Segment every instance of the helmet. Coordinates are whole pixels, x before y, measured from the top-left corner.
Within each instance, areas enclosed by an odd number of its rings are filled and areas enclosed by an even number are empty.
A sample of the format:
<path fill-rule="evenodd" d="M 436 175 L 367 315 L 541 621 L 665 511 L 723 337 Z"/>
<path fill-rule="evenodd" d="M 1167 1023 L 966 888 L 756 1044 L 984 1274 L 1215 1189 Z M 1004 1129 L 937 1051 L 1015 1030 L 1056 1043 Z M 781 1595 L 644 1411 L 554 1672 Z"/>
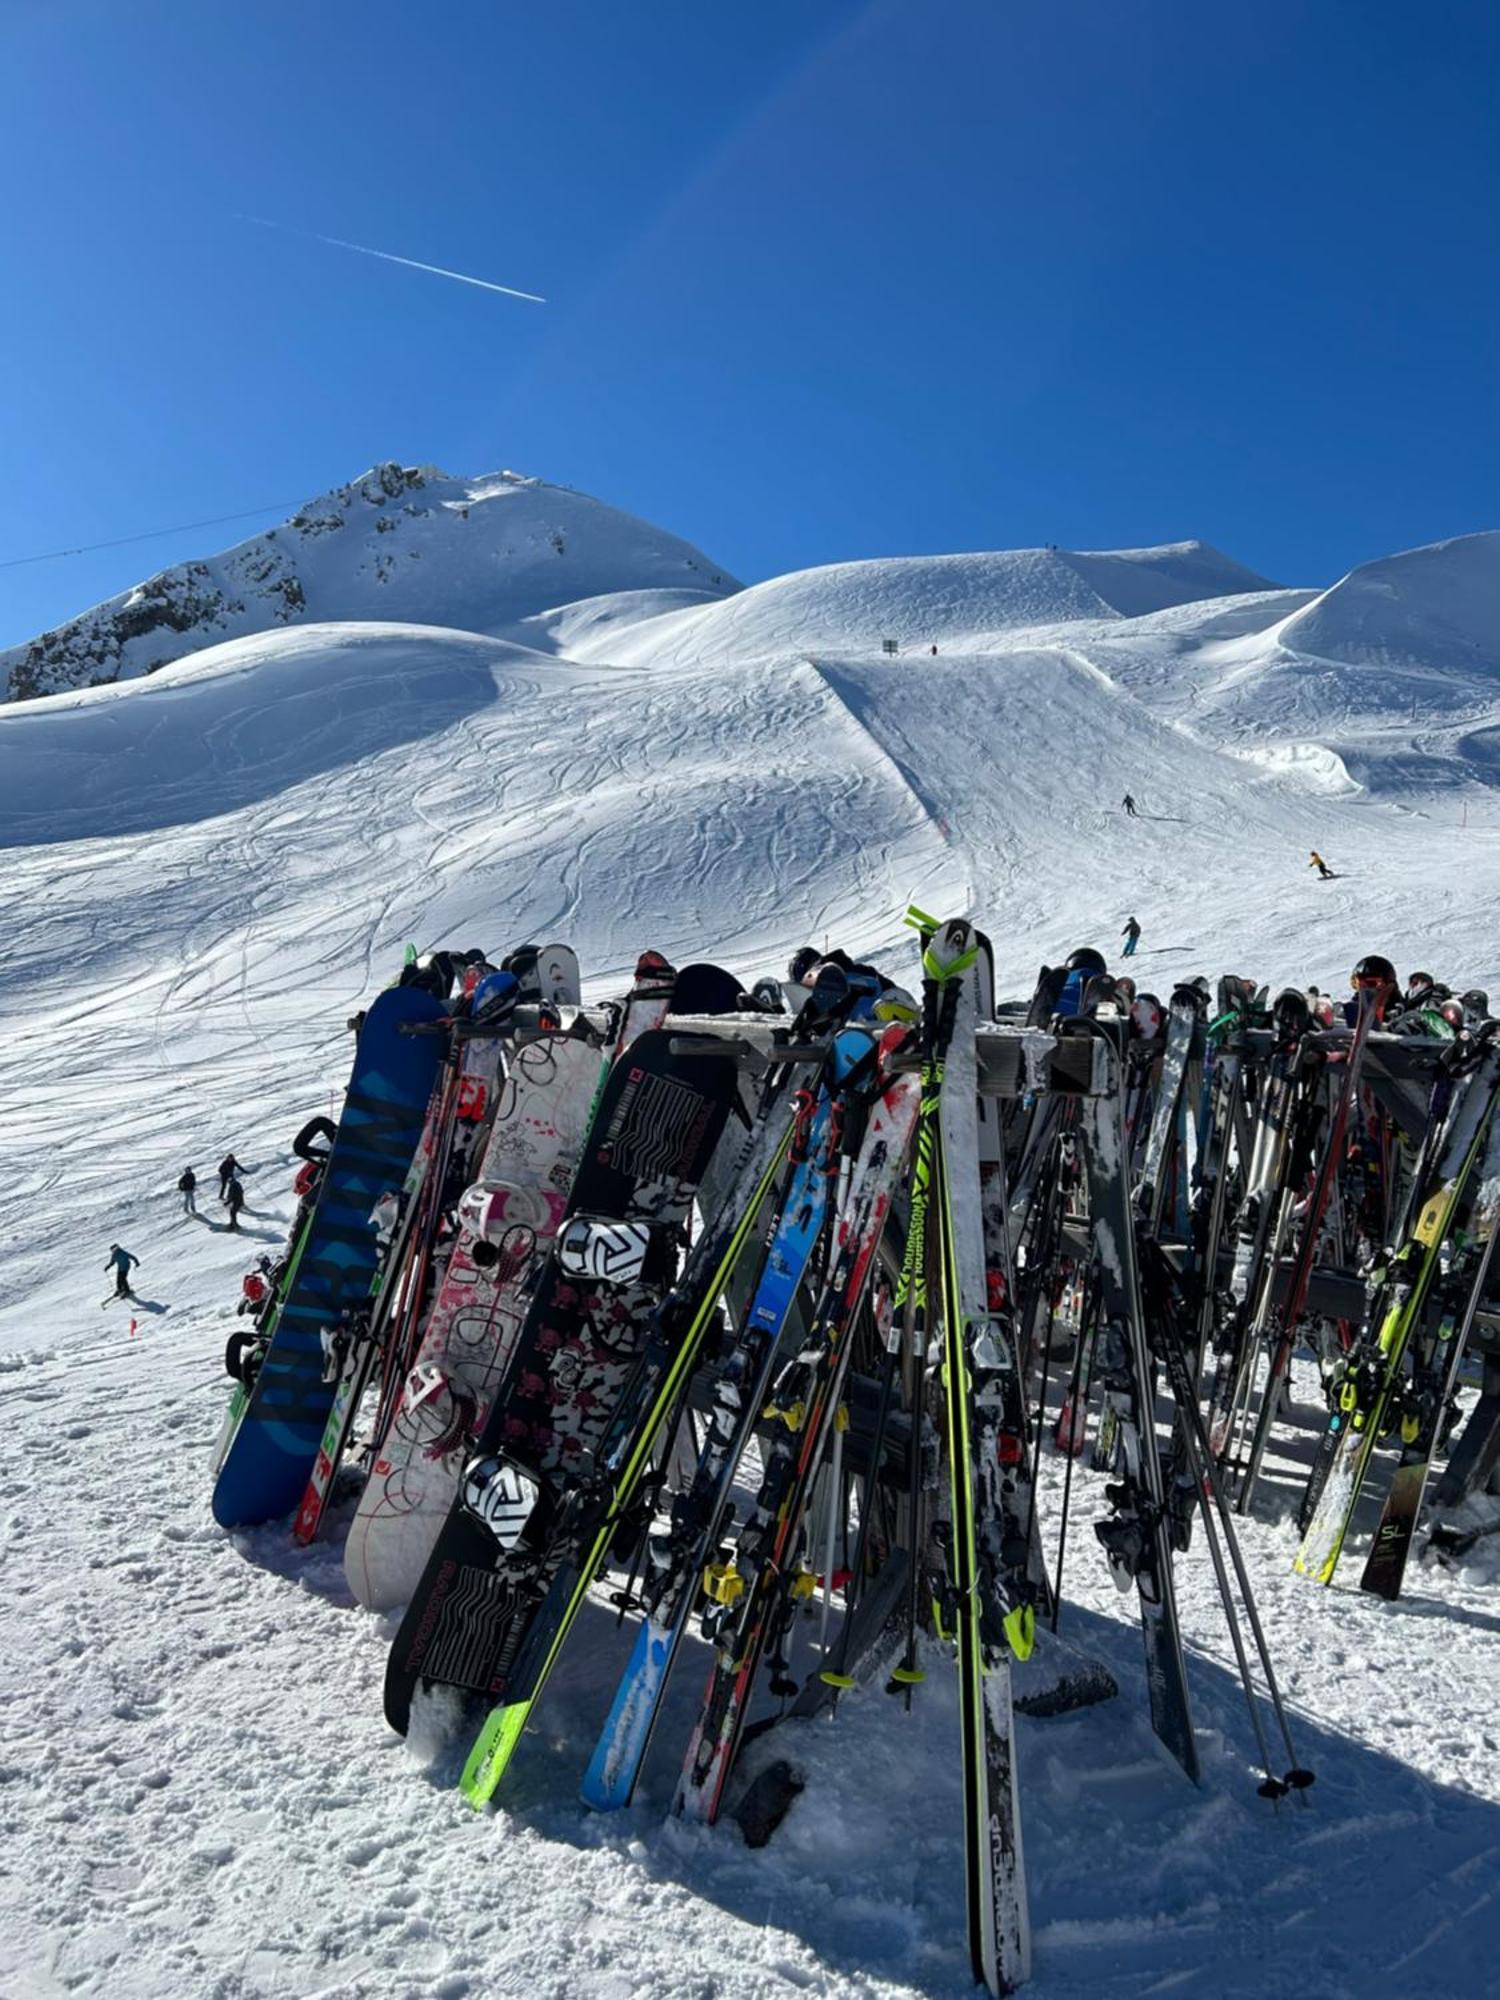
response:
<path fill-rule="evenodd" d="M 1077 970 L 1092 974 L 1103 974 L 1107 971 L 1106 961 L 1096 949 L 1084 947 L 1076 950 L 1070 954 L 1065 963 L 1065 970 L 1072 971 Z"/>
<path fill-rule="evenodd" d="M 1382 984 L 1394 986 L 1398 983 L 1394 968 L 1388 959 L 1378 954 L 1370 954 L 1362 958 L 1355 967 L 1351 976 L 1351 984 L 1356 986 Z"/>
<path fill-rule="evenodd" d="M 793 954 L 788 967 L 788 978 L 792 984 L 801 984 L 809 971 L 820 961 L 821 955 L 814 946 L 808 945 L 800 948 Z"/>

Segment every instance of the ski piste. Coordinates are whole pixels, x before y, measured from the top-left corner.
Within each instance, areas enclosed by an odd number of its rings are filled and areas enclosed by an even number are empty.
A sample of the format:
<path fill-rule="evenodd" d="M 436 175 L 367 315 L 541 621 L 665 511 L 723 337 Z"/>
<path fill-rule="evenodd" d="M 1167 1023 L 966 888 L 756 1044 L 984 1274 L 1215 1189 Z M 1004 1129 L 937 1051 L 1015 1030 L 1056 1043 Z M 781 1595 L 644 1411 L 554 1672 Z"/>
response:
<path fill-rule="evenodd" d="M 509 1047 L 494 1120 L 478 1179 L 459 1203 L 460 1227 L 407 1384 L 370 1472 L 345 1545 L 345 1572 L 356 1597 L 370 1609 L 390 1609 L 411 1599 L 456 1494 L 469 1439 L 483 1426 L 524 1321 L 531 1289 L 561 1222 L 582 1146 L 599 1073 L 599 1051 L 590 1037 L 572 1031 L 542 1034 Z"/>
<path fill-rule="evenodd" d="M 918 1076 L 877 1077 L 879 1094 L 870 1105 L 859 1153 L 835 1215 L 832 1265 L 800 1348 L 789 1358 L 777 1377 L 768 1414 L 775 1428 L 763 1448 L 762 1478 L 754 1507 L 741 1528 L 732 1565 L 739 1588 L 721 1576 L 712 1633 L 716 1655 L 677 1788 L 676 1811 L 711 1824 L 718 1816 L 743 1727 L 749 1694 L 772 1624 L 812 1585 L 812 1570 L 794 1560 L 808 1498 L 837 1414 L 850 1355 L 852 1323 L 866 1295 L 891 1203 L 914 1136 L 921 1095 Z"/>
<path fill-rule="evenodd" d="M 296 1269 L 246 1405 L 219 1469 L 212 1500 L 214 1518 L 224 1527 L 250 1526 L 272 1519 L 297 1505 L 320 1444 L 335 1386 L 324 1379 L 323 1329 L 367 1296 L 378 1254 L 368 1215 L 378 1196 L 402 1180 L 418 1143 L 440 1053 L 435 1036 L 400 1032 L 430 1025 L 444 1014 L 443 1004 L 430 993 L 412 986 L 387 989 L 374 999 L 360 1028 L 349 1088 Z"/>
<path fill-rule="evenodd" d="M 373 1278 L 370 1299 L 362 1313 L 350 1314 L 346 1335 L 330 1350 L 338 1365 L 334 1397 L 320 1446 L 293 1527 L 294 1539 L 305 1545 L 316 1538 L 367 1390 L 379 1368 L 385 1373 L 371 1444 L 377 1449 L 394 1410 L 395 1376 L 423 1311 L 450 1179 L 463 1176 L 463 1159 L 474 1133 L 490 1114 L 499 1064 L 498 1017 L 508 1015 L 515 1003 L 518 984 L 510 973 L 475 967 L 473 984 L 448 1020 L 446 1057 L 419 1145 L 402 1193 L 399 1218 Z"/>
<path fill-rule="evenodd" d="M 1325 1436 L 1332 1449 L 1319 1454 L 1326 1468 L 1293 1566 L 1295 1573 L 1326 1585 L 1332 1581 L 1412 1330 L 1422 1314 L 1448 1236 L 1483 1147 L 1500 1085 L 1500 1045 L 1489 1039 L 1451 1116 L 1438 1171 L 1438 1185 L 1422 1204 L 1412 1231 L 1396 1256 L 1392 1292 L 1377 1328 L 1367 1325 L 1361 1343 L 1349 1357 Z"/>
<path fill-rule="evenodd" d="M 611 1070 L 593 1117 L 565 1217 L 610 1217 L 617 1223 L 647 1225 L 652 1235 L 649 1270 L 618 1285 L 565 1272 L 554 1249 L 544 1265 L 512 1360 L 469 1458 L 454 1502 L 392 1648 L 385 1683 L 387 1718 L 403 1734 L 418 1682 L 433 1681 L 503 1697 L 515 1674 L 518 1654 L 589 1499 L 597 1501 L 613 1414 L 635 1378 L 648 1320 L 667 1288 L 675 1241 L 721 1134 L 739 1081 L 735 1060 L 722 1043 L 655 1029 L 637 1038 Z"/>
<path fill-rule="evenodd" d="M 1249 1510 L 1277 1414 L 1309 1288 L 1333 1188 L 1343 1156 L 1351 1110 L 1358 1105 L 1365 1050 L 1370 1034 L 1380 1024 L 1390 986 L 1380 978 L 1356 976 L 1358 1014 L 1346 1056 L 1346 1065 L 1330 1117 L 1316 1179 L 1307 1204 L 1297 1256 L 1293 1264 L 1276 1339 L 1269 1358 L 1267 1376 L 1236 1504 L 1242 1514 Z"/>
<path fill-rule="evenodd" d="M 1200 1777 L 1174 1586 L 1161 1463 L 1155 1430 L 1153 1369 L 1142 1309 L 1132 1212 L 1125 1166 L 1124 1094 L 1120 1087 L 1122 1025 L 1089 1020 L 1078 1026 L 1103 1042 L 1114 1075 L 1108 1090 L 1082 1098 L 1078 1123 L 1089 1181 L 1091 1235 L 1099 1297 L 1094 1373 L 1102 1379 L 1115 1416 L 1117 1482 L 1105 1489 L 1115 1513 L 1095 1526 L 1120 1588 L 1136 1583 L 1140 1607 L 1152 1722 L 1155 1733 L 1195 1783 Z"/>
<path fill-rule="evenodd" d="M 942 1373 L 951 1501 L 947 1540 L 949 1602 L 959 1670 L 967 1918 L 972 1970 L 993 1994 L 1010 1993 L 1029 1973 L 1030 1943 L 1017 1785 L 1009 1655 L 1029 1656 L 1033 1614 L 1026 1591 L 1026 1536 L 1020 1531 L 1019 1568 L 1006 1558 L 1017 1536 L 1006 1518 L 1005 1474 L 999 1459 L 1000 1403 L 1012 1330 L 989 1317 L 980 1187 L 976 1047 L 979 945 L 971 926 L 959 919 L 939 926 L 923 950 L 924 990 L 930 997 L 923 1095 L 938 1098 L 936 1173 L 940 1300 L 944 1331 Z M 986 1628 L 985 1598 L 998 1609 L 1000 1632 Z"/>
<path fill-rule="evenodd" d="M 634 1376 L 617 1404 L 611 1429 L 598 1454 L 596 1489 L 563 1503 L 561 1529 L 542 1562 L 546 1590 L 512 1652 L 503 1698 L 491 1711 L 473 1746 L 460 1783 L 468 1799 L 480 1806 L 493 1797 L 540 1694 L 641 1485 L 659 1438 L 688 1387 L 722 1294 L 755 1238 L 762 1207 L 782 1174 L 793 1131 L 794 1104 L 787 1101 L 788 1068 L 778 1063 L 767 1077 L 758 1113 L 740 1145 L 734 1192 L 700 1238 L 687 1272 L 656 1310 L 644 1332 Z M 715 1059 L 704 1046 L 703 1059 L 728 1062 L 721 1048 Z"/>
<path fill-rule="evenodd" d="M 1447 1335 L 1437 1343 L 1444 1352 L 1440 1375 L 1428 1409 L 1422 1413 L 1417 1448 L 1397 1466 L 1359 1585 L 1362 1589 L 1391 1600 L 1398 1598 L 1420 1517 L 1433 1459 L 1470 1336 L 1485 1293 L 1500 1231 L 1500 1118 L 1492 1114 L 1475 1203 L 1464 1232 L 1466 1247 L 1475 1252 L 1463 1315 L 1456 1326 L 1445 1319 Z"/>
<path fill-rule="evenodd" d="M 595 1810 L 617 1810 L 630 1802 L 676 1659 L 712 1556 L 719 1544 L 735 1475 L 764 1404 L 782 1333 L 824 1228 L 835 1161 L 830 1152 L 836 1093 L 874 1048 L 867 1032 L 845 1029 L 829 1050 L 827 1079 L 816 1097 L 807 1088 L 791 1151 L 793 1166 L 742 1332 L 717 1362 L 706 1436 L 690 1481 L 672 1501 L 668 1533 L 651 1538 L 640 1588 L 645 1608 L 634 1646 L 584 1778 L 581 1796 Z"/>

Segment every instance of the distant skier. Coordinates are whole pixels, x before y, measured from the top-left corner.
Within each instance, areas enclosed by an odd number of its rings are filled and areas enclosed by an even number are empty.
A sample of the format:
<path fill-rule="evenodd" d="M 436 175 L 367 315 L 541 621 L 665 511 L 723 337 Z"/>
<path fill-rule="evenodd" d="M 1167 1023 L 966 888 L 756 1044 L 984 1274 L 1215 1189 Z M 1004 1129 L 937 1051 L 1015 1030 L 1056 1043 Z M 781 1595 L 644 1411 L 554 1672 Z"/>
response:
<path fill-rule="evenodd" d="M 134 1297 L 130 1279 L 131 1268 L 138 1265 L 140 1260 L 117 1243 L 110 1245 L 110 1254 L 106 1266 L 106 1271 L 113 1270 L 115 1277 L 115 1298 Z"/>
<path fill-rule="evenodd" d="M 197 1183 L 193 1170 L 190 1166 L 185 1168 L 177 1183 L 177 1187 L 183 1198 L 183 1213 L 192 1216 L 196 1216 L 195 1192 Z"/>
<path fill-rule="evenodd" d="M 221 1203 L 226 1201 L 229 1185 L 243 1170 L 231 1150 L 219 1164 L 218 1172 L 220 1185 L 219 1196 Z"/>
<path fill-rule="evenodd" d="M 238 1216 L 245 1203 L 245 1196 L 243 1187 L 237 1176 L 231 1176 L 226 1190 L 225 1199 L 229 1212 L 229 1221 L 228 1226 L 231 1231 L 238 1231 Z"/>
<path fill-rule="evenodd" d="M 1317 870 L 1321 879 L 1335 879 L 1333 871 L 1327 865 L 1324 859 L 1316 850 L 1311 850 L 1309 866 Z"/>
<path fill-rule="evenodd" d="M 930 648 L 931 656 L 936 656 L 938 652 L 938 647 L 934 642 Z"/>
<path fill-rule="evenodd" d="M 1124 811 L 1128 816 L 1133 818 L 1138 816 L 1136 803 L 1132 795 L 1127 791 L 1122 802 Z"/>
<path fill-rule="evenodd" d="M 1125 940 L 1123 956 L 1127 958 L 1135 955 L 1142 928 L 1133 914 L 1128 920 L 1123 932 Z"/>

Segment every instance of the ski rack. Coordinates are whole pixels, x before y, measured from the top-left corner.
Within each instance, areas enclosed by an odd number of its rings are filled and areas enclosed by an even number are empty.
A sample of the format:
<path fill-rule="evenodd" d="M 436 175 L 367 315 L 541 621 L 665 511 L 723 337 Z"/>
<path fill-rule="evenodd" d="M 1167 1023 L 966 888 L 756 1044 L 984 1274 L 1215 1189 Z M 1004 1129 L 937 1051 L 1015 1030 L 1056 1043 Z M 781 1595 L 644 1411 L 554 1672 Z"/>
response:
<path fill-rule="evenodd" d="M 1107 1060 L 1096 1041 L 986 1022 L 978 1028 L 975 1037 L 980 1096 L 1013 1101 L 1030 1095 L 1094 1096 L 1112 1089 Z M 778 1043 L 776 1037 L 788 1032 L 794 1017 L 749 1012 L 741 1014 L 706 1016 L 667 1016 L 666 1027 L 689 1038 L 712 1036 L 738 1046 L 735 1053 L 751 1069 L 779 1062 L 817 1059 L 823 1048 Z M 916 1048 L 896 1054 L 887 1065 L 891 1074 L 919 1073 L 923 1060 Z"/>
<path fill-rule="evenodd" d="M 1094 1040 L 994 1022 L 980 1024 L 975 1037 L 980 1096 L 1009 1101 L 1032 1095 L 1091 1096 L 1110 1090 L 1107 1061 Z M 669 1014 L 663 1026 L 687 1040 L 711 1037 L 730 1044 L 737 1061 L 754 1074 L 776 1063 L 817 1061 L 825 1052 L 822 1044 L 796 1044 L 783 1040 L 794 1026 L 794 1015 L 755 1011 L 711 1015 Z M 518 1006 L 510 1016 L 511 1032 L 520 1044 L 560 1032 L 545 1025 L 547 1016 L 542 1007 Z M 610 1022 L 607 1010 L 587 1007 L 563 1010 L 563 1035 L 583 1029 L 604 1035 Z M 914 1073 L 921 1069 L 921 1056 L 915 1049 L 897 1054 L 888 1065 L 892 1073 Z"/>

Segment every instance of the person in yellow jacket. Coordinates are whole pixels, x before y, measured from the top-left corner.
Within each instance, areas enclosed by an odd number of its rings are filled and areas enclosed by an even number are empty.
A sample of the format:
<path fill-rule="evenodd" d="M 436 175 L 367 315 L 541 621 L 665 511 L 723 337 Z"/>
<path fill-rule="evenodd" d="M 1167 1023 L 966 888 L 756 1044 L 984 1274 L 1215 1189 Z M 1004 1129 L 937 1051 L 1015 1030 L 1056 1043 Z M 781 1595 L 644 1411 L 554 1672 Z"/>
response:
<path fill-rule="evenodd" d="M 1330 870 L 1323 858 L 1316 850 L 1312 850 L 1310 859 L 1309 866 L 1317 869 L 1320 879 L 1334 879 L 1332 870 Z"/>

